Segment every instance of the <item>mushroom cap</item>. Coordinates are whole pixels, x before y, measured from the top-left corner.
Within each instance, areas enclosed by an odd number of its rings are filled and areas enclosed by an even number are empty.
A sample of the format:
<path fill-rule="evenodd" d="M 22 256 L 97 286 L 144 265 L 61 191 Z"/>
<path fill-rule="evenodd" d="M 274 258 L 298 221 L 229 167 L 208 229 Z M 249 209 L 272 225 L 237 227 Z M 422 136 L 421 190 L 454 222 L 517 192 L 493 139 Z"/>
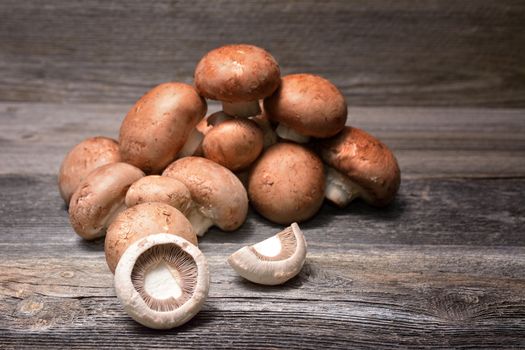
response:
<path fill-rule="evenodd" d="M 325 138 L 333 136 L 343 129 L 347 119 L 347 105 L 344 97 L 337 87 L 327 80 L 319 76 L 311 74 L 293 74 L 283 77 L 280 87 L 269 97 L 264 100 L 264 109 L 271 121 L 278 122 L 302 135 L 320 138 Z"/>
<path fill-rule="evenodd" d="M 114 163 L 120 161 L 119 145 L 115 139 L 99 136 L 85 139 L 70 150 L 64 159 L 60 167 L 58 180 L 59 184 L 59 190 L 62 198 L 68 205 L 74 191 L 90 172 L 97 168 L 106 164 Z"/>
<path fill-rule="evenodd" d="M 278 64 L 272 55 L 265 50 L 256 46 L 243 44 L 238 44 L 219 47 L 207 53 L 199 62 L 195 71 L 195 85 L 200 94 L 206 98 L 229 102 L 242 102 L 259 100 L 272 94 L 280 83 L 280 70 Z"/>
<path fill-rule="evenodd" d="M 218 111 L 209 115 L 204 118 L 197 124 L 196 128 L 201 134 L 205 135 L 215 126 L 223 122 L 224 121 L 233 119 L 233 118 L 222 111 Z"/>
<path fill-rule="evenodd" d="M 167 329 L 179 326 L 187 322 L 199 312 L 208 296 L 209 286 L 209 272 L 206 258 L 198 248 L 183 238 L 173 235 L 160 233 L 147 236 L 131 244 L 123 255 L 116 269 L 114 282 L 116 294 L 118 298 L 123 305 L 125 310 L 134 320 L 143 325 L 155 329 Z M 197 268 L 195 285 L 191 297 L 184 303 L 174 310 L 168 311 L 158 311 L 151 309 L 136 289 L 133 283 L 132 276 L 135 265 L 140 256 L 155 246 L 172 244 L 178 246 L 185 253 L 189 255 L 194 262 Z"/>
<path fill-rule="evenodd" d="M 262 129 L 254 121 L 244 118 L 227 120 L 213 127 L 204 137 L 202 146 L 205 157 L 229 169 L 234 172 L 240 171 L 250 166 L 257 158 L 263 149 L 264 143 L 264 137 Z"/>
<path fill-rule="evenodd" d="M 104 235 L 103 229 L 106 228 L 113 214 L 123 206 L 126 193 L 130 185 L 145 175 L 140 169 L 126 163 L 118 162 L 105 165 L 94 170 L 87 176 L 74 193 L 71 199 L 69 207 L 69 216 L 71 224 L 76 233 L 85 239 L 94 239 Z"/>
<path fill-rule="evenodd" d="M 131 185 L 126 195 L 125 201 L 127 208 L 141 203 L 154 202 L 160 202 L 168 204 L 173 207 L 186 214 L 192 204 L 192 200 L 190 192 L 184 184 L 176 179 L 157 175 L 150 175 L 140 179 Z"/>
<path fill-rule="evenodd" d="M 297 144 L 291 143 L 278 143 L 267 149 L 251 168 L 248 181 L 248 192 L 251 203 L 258 212 L 271 221 L 282 224 L 289 224 L 293 222 L 301 222 L 311 217 L 316 213 L 323 203 L 325 184 L 325 177 L 321 160 L 311 151 Z"/>
<path fill-rule="evenodd" d="M 190 133 L 196 125 L 206 114 L 207 106 L 205 101 L 192 86 L 182 83 L 171 82 L 161 84 L 155 87 L 138 100 L 125 117 L 120 128 L 120 151 L 122 160 L 140 168 L 149 174 L 154 173 L 160 173 L 168 164 L 174 160 L 177 154 L 183 147 Z"/>
<path fill-rule="evenodd" d="M 377 139 L 363 130 L 353 127 L 345 127 L 342 132 L 332 139 L 319 140 L 316 146 L 323 161 L 340 172 L 362 188 L 366 192 L 361 194 L 364 200 L 375 206 L 385 206 L 392 201 L 400 186 L 400 170 L 396 158 L 388 147 Z"/>
<path fill-rule="evenodd" d="M 105 251 L 106 259 L 109 269 L 114 272 L 118 262 L 126 250 L 131 244 L 140 239 L 149 235 L 161 232 L 176 235 L 185 239 L 195 245 L 198 244 L 195 232 L 191 224 L 181 212 L 168 204 L 156 202 L 138 204 L 125 210 L 118 215 L 108 228 L 105 240 Z"/>
<path fill-rule="evenodd" d="M 244 247 L 235 252 L 228 258 L 228 262 L 233 269 L 241 276 L 255 283 L 267 285 L 276 285 L 284 283 L 298 274 L 305 262 L 307 246 L 304 236 L 297 223 L 293 223 L 292 225 L 276 235 L 266 240 L 254 245 Z M 293 246 L 293 252 L 286 252 L 285 256 L 267 257 L 257 251 L 257 244 L 263 244 L 267 241 L 278 239 L 279 235 L 287 236 L 286 239 L 290 240 L 289 244 Z M 283 255 L 282 246 L 280 255 Z"/>
<path fill-rule="evenodd" d="M 221 229 L 225 231 L 231 231 L 236 229 L 242 225 L 246 218 L 248 207 L 248 199 L 246 191 L 238 178 L 228 169 L 208 159 L 199 157 L 186 157 L 175 161 L 167 167 L 163 173 L 163 176 L 172 177 L 184 183 L 189 190 L 194 202 L 202 213 L 209 218 Z"/>

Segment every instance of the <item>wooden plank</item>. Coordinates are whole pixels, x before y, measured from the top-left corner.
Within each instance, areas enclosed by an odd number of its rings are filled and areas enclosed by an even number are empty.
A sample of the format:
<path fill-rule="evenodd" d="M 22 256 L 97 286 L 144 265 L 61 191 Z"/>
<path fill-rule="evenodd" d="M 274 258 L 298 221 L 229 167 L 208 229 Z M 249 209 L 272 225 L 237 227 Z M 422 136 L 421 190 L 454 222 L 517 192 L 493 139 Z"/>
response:
<path fill-rule="evenodd" d="M 187 325 L 177 330 L 158 333 L 137 325 L 126 316 L 114 296 L 111 275 L 102 259 L 69 257 L 42 260 L 33 258 L 0 259 L 1 269 L 8 272 L 0 275 L 0 340 L 4 346 L 36 346 L 40 347 L 63 346 L 78 348 L 93 346 L 127 347 L 131 346 L 164 347 L 176 341 L 177 348 L 223 346 L 230 348 L 259 347 L 274 347 L 315 349 L 321 346 L 329 348 L 347 348 L 353 346 L 372 348 L 386 348 L 393 345 L 421 347 L 428 346 L 503 347 L 525 345 L 524 318 L 525 298 L 522 292 L 525 285 L 525 261 L 522 248 L 422 247 L 355 247 L 342 254 L 310 254 L 300 275 L 281 287 L 262 287 L 241 280 L 225 263 L 226 255 L 218 255 L 211 250 L 208 254 L 212 279 L 210 296 L 202 311 Z"/>
<path fill-rule="evenodd" d="M 367 130 L 381 139 L 393 149 L 399 161 L 404 178 L 454 177 L 489 178 L 521 177 L 525 175 L 525 109 L 472 109 L 450 108 L 383 108 L 350 108 L 348 123 Z M 86 137 L 98 135 L 117 137 L 120 123 L 131 105 L 72 104 L 0 103 L 0 174 L 56 174 L 63 158 L 69 149 Z M 218 110 L 218 104 L 210 104 L 210 112 Z"/>
<path fill-rule="evenodd" d="M 283 73 L 310 72 L 324 75 L 341 88 L 351 105 L 362 106 L 392 105 L 405 106 L 525 106 L 525 78 L 523 72 L 525 32 L 525 5 L 522 1 L 455 0 L 393 1 L 370 0 L 292 1 L 213 1 L 128 1 L 124 3 L 74 0 L 27 1 L 3 0 L 0 4 L 0 100 L 22 101 L 131 102 L 153 85 L 168 80 L 191 82 L 194 68 L 201 56 L 210 49 L 230 42 L 247 42 L 262 46 L 271 51 L 281 63 Z"/>
<path fill-rule="evenodd" d="M 425 179 L 404 181 L 397 199 L 390 207 L 383 209 L 372 208 L 361 202 L 352 203 L 347 209 L 339 209 L 326 204 L 314 219 L 302 224 L 309 241 L 309 249 L 318 254 L 325 251 L 343 252 L 356 244 L 389 245 L 459 245 L 482 246 L 525 246 L 525 214 L 523 210 L 525 206 L 525 180 L 458 180 Z M 0 177 L 0 230 L 2 237 L 0 252 L 3 256 L 24 256 L 55 257 L 59 256 L 101 254 L 103 250 L 103 240 L 88 243 L 81 240 L 70 227 L 66 210 L 56 188 L 54 176 L 32 176 L 6 175 Z M 246 244 L 263 240 L 279 231 L 281 226 L 270 223 L 255 213 L 250 213 L 247 221 L 238 231 L 226 233 L 213 228 L 200 242 L 203 248 L 208 247 L 225 254 L 233 251 Z"/>

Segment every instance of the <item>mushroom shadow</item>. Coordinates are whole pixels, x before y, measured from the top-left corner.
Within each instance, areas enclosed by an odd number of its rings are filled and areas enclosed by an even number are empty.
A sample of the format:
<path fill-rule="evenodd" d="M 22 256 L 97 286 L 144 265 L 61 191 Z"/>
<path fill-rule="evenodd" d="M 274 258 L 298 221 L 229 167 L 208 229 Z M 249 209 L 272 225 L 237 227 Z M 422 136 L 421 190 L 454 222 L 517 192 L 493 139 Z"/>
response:
<path fill-rule="evenodd" d="M 82 251 L 89 252 L 104 252 L 104 243 L 105 237 L 101 237 L 94 240 L 87 240 L 83 239 L 80 237 L 78 237 L 78 245 Z"/>

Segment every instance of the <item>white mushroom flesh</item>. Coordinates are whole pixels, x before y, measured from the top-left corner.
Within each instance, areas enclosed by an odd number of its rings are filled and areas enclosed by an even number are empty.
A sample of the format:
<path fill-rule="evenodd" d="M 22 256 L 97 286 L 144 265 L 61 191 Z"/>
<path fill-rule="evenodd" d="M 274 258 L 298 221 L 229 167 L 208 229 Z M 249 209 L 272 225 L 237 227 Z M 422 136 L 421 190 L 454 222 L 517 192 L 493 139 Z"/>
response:
<path fill-rule="evenodd" d="M 177 155 L 177 158 L 181 158 L 189 156 L 197 155 L 201 155 L 199 151 L 201 147 L 204 136 L 200 131 L 194 128 L 190 133 L 186 142 L 182 148 Z"/>
<path fill-rule="evenodd" d="M 276 132 L 279 137 L 283 139 L 293 141 L 297 143 L 306 143 L 311 139 L 307 136 L 298 133 L 294 130 L 286 126 L 281 123 L 280 122 L 276 129 Z"/>
<path fill-rule="evenodd" d="M 270 238 L 251 246 L 243 247 L 228 258 L 228 262 L 237 273 L 251 282 L 268 285 L 276 285 L 284 283 L 295 276 L 299 273 L 305 261 L 306 255 L 306 242 L 302 232 L 297 224 L 293 223 L 291 226 L 280 232 L 276 235 Z"/>
<path fill-rule="evenodd" d="M 325 170 L 326 178 L 325 197 L 329 200 L 335 204 L 340 207 L 344 207 L 353 200 L 361 195 L 362 191 L 360 187 L 352 181 L 349 178 L 333 168 L 326 165 Z"/>

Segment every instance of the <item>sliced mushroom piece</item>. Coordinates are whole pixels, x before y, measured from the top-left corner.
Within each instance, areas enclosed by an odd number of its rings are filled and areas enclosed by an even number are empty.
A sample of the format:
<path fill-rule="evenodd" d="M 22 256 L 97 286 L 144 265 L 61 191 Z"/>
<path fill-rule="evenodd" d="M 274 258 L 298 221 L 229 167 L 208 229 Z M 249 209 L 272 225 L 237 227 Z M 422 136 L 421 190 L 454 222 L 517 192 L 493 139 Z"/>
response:
<path fill-rule="evenodd" d="M 299 222 L 309 219 L 318 211 L 324 201 L 325 183 L 325 177 L 322 163 L 316 154 L 300 145 L 292 143 L 278 143 L 267 149 L 259 158 L 252 167 L 248 179 L 248 192 L 251 204 L 261 215 L 274 222 L 287 225 L 293 222 Z"/>
<path fill-rule="evenodd" d="M 396 158 L 388 147 L 383 143 L 363 130 L 352 127 L 345 127 L 342 132 L 333 138 L 319 141 L 315 145 L 323 160 L 328 166 L 326 172 L 327 176 L 326 197 L 332 202 L 341 207 L 346 206 L 349 202 L 358 197 L 362 198 L 368 203 L 375 206 L 384 206 L 389 204 L 394 198 L 400 186 L 400 170 Z"/>
<path fill-rule="evenodd" d="M 144 176 L 144 173 L 139 169 L 127 163 L 118 162 L 118 163 L 107 164 L 92 171 L 78 187 L 72 196 L 69 207 L 69 216 L 71 224 L 76 233 L 85 239 L 91 240 L 105 235 L 104 229 L 108 227 L 118 213 L 125 209 L 124 201 L 128 188 L 136 181 Z"/>
<path fill-rule="evenodd" d="M 165 203 L 177 209 L 186 215 L 189 211 L 192 205 L 192 200 L 191 195 L 187 187 L 181 182 L 173 178 L 156 175 L 149 175 L 151 176 L 146 176 L 133 183 L 127 192 L 125 199 L 126 206 L 129 208 L 138 204 L 152 202 L 158 202 Z"/>
<path fill-rule="evenodd" d="M 246 279 L 252 282 L 267 285 L 275 285 L 282 284 L 294 277 L 299 273 L 305 261 L 306 256 L 307 246 L 304 236 L 297 223 L 292 223 L 292 225 L 275 235 L 265 240 L 253 245 L 244 247 L 237 251 L 228 258 L 228 262 L 237 273 Z"/>
<path fill-rule="evenodd" d="M 105 240 L 105 250 L 106 260 L 109 268 L 113 273 L 118 262 L 123 254 L 130 245 L 142 238 L 149 235 L 161 232 L 179 236 L 187 240 L 197 246 L 197 237 L 191 224 L 181 212 L 168 204 L 156 202 L 139 204 L 125 210 L 119 214 L 108 228 Z"/>
<path fill-rule="evenodd" d="M 199 312 L 207 298 L 209 289 L 209 277 L 208 264 L 206 258 L 198 248 L 183 238 L 173 235 L 160 233 L 145 237 L 131 244 L 122 257 L 116 269 L 114 282 L 116 294 L 127 314 L 137 322 L 147 327 L 155 329 L 170 329 L 181 325 L 189 321 Z"/>
<path fill-rule="evenodd" d="M 202 145 L 204 156 L 209 159 L 225 167 L 234 172 L 240 171 L 249 167 L 257 158 L 263 149 L 264 141 L 263 131 L 253 120 L 244 119 L 233 119 L 224 121 L 211 129 L 205 136 Z"/>
<path fill-rule="evenodd" d="M 208 159 L 199 157 L 185 157 L 174 162 L 165 169 L 162 175 L 174 178 L 184 183 L 189 190 L 195 204 L 188 217 L 198 236 L 202 236 L 214 224 L 224 231 L 232 231 L 240 227 L 245 221 L 248 208 L 248 200 L 246 191 L 238 178 L 228 169 Z"/>
<path fill-rule="evenodd" d="M 237 45 L 229 45 L 217 48 L 207 53 L 198 64 L 195 71 L 195 85 L 200 94 L 206 98 L 222 101 L 223 110 L 226 114 L 237 117 L 250 117 L 260 113 L 259 100 L 271 95 L 280 84 L 280 70 L 278 64 L 272 55 L 265 50 L 253 45 L 241 44 Z"/>
<path fill-rule="evenodd" d="M 325 138 L 333 136 L 342 130 L 347 120 L 347 106 L 344 97 L 337 87 L 329 81 L 319 76 L 311 74 L 292 74 L 282 78 L 281 86 L 269 97 L 264 100 L 264 109 L 271 121 L 279 123 L 276 132 L 281 138 L 290 140 L 300 143 L 306 143 L 310 137 Z"/>
<path fill-rule="evenodd" d="M 123 120 L 120 130 L 120 152 L 123 160 L 140 168 L 148 174 L 156 174 L 161 172 L 169 163 L 173 161 L 186 142 L 191 132 L 206 113 L 207 107 L 206 102 L 191 85 L 180 83 L 171 82 L 161 84 L 155 87 L 138 100 Z"/>
<path fill-rule="evenodd" d="M 99 136 L 85 139 L 70 150 L 62 162 L 59 172 L 58 180 L 60 195 L 68 205 L 72 195 L 78 186 L 87 176 L 93 170 L 107 164 L 119 162 L 120 160 L 119 146 L 117 141 L 106 137 Z"/>

